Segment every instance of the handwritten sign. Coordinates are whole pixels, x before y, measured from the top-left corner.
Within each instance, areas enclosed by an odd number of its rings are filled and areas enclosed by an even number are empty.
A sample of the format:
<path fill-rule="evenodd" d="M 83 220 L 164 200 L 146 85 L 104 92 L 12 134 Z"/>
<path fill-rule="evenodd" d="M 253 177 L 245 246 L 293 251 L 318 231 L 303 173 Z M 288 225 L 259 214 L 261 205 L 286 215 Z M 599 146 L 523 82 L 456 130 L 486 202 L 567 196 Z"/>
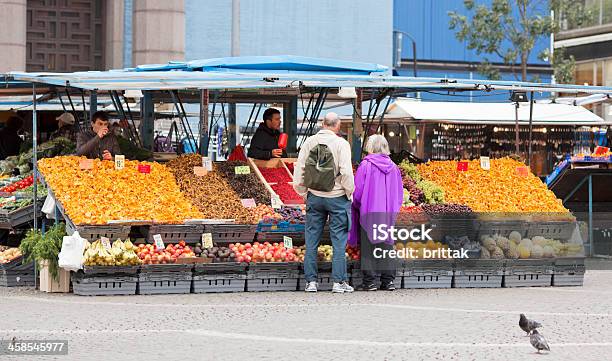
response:
<path fill-rule="evenodd" d="M 272 208 L 276 209 L 280 209 L 282 206 L 282 201 L 281 201 L 279 196 L 277 195 L 272 195 L 271 200 L 271 202 Z"/>
<path fill-rule="evenodd" d="M 529 170 L 527 167 L 523 166 L 520 166 L 516 168 L 516 170 L 517 174 L 522 177 L 527 177 L 529 174 Z"/>
<path fill-rule="evenodd" d="M 490 170 L 490 158 L 488 157 L 483 156 L 481 157 L 480 158 L 480 165 L 483 170 Z"/>
<path fill-rule="evenodd" d="M 212 160 L 208 157 L 202 157 L 202 165 L 206 170 L 210 172 L 214 170 L 213 169 Z"/>
<path fill-rule="evenodd" d="M 235 169 L 235 174 L 238 175 L 245 175 L 250 174 L 250 167 L 248 166 L 236 166 Z"/>
<path fill-rule="evenodd" d="M 461 171 L 464 172 L 468 171 L 468 165 L 469 163 L 465 161 L 461 161 L 457 163 L 457 171 Z"/>
<path fill-rule="evenodd" d="M 193 170 L 195 175 L 198 176 L 205 176 L 208 172 L 206 168 L 205 167 L 195 166 Z"/>
<path fill-rule="evenodd" d="M 79 166 L 81 170 L 89 170 L 93 169 L 93 159 L 81 159 L 79 162 Z"/>
<path fill-rule="evenodd" d="M 125 156 L 123 155 L 115 155 L 115 169 L 118 170 L 124 169 L 125 163 Z"/>
<path fill-rule="evenodd" d="M 213 247 L 212 234 L 213 233 L 206 233 L 202 234 L 202 244 L 204 248 L 209 248 Z"/>
<path fill-rule="evenodd" d="M 105 237 L 101 237 L 101 239 L 100 239 L 102 244 L 106 250 L 110 250 L 111 248 L 111 246 L 109 238 Z"/>
<path fill-rule="evenodd" d="M 151 166 L 149 165 L 139 164 L 138 166 L 138 170 L 140 173 L 149 174 L 151 171 Z"/>
<path fill-rule="evenodd" d="M 241 201 L 242 205 L 246 208 L 254 208 L 256 207 L 256 203 L 254 199 L 252 198 L 249 198 L 245 199 L 241 199 Z"/>
<path fill-rule="evenodd" d="M 283 244 L 286 249 L 290 249 L 293 248 L 292 239 L 292 238 L 287 236 L 283 236 Z"/>
<path fill-rule="evenodd" d="M 153 237 L 155 245 L 157 250 L 163 250 L 165 247 L 163 240 L 160 234 L 155 234 Z"/>

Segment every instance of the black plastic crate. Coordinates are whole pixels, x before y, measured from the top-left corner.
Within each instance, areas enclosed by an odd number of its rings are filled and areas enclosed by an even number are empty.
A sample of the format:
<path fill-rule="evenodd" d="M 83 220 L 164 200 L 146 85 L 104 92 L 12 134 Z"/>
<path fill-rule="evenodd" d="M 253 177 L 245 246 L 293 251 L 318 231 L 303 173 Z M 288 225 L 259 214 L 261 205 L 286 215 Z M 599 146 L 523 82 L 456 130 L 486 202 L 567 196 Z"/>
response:
<path fill-rule="evenodd" d="M 136 275 L 140 269 L 140 266 L 83 266 L 83 273 L 87 275 Z"/>
<path fill-rule="evenodd" d="M 78 231 L 81 237 L 91 242 L 99 239 L 102 237 L 106 237 L 112 242 L 118 239 L 126 240 L 130 233 L 130 226 L 120 225 L 81 225 L 75 226 L 66 217 L 66 233 L 71 235 L 74 231 Z"/>
<path fill-rule="evenodd" d="M 87 296 L 110 295 L 134 295 L 136 292 L 138 281 L 138 277 L 134 276 L 118 275 L 98 275 L 90 276 L 79 272 L 77 273 L 73 273 L 72 278 L 73 293 L 79 295 Z"/>
<path fill-rule="evenodd" d="M 193 276 L 191 272 L 153 272 L 149 273 L 140 273 L 138 276 L 138 281 L 137 294 L 184 294 L 191 293 L 191 287 Z"/>
<path fill-rule="evenodd" d="M 186 264 L 175 263 L 171 264 L 149 264 L 140 266 L 140 274 L 147 273 L 157 273 L 178 272 L 187 272 L 191 273 L 194 266 L 193 264 Z"/>
<path fill-rule="evenodd" d="M 450 260 L 408 260 L 403 263 L 403 267 L 401 270 L 401 274 L 403 277 L 403 288 L 410 289 L 447 288 L 452 288 L 453 272 L 453 262 Z"/>
<path fill-rule="evenodd" d="M 246 274 L 228 274 L 219 273 L 215 274 L 211 274 L 193 275 L 193 293 L 217 293 L 240 292 L 244 292 L 246 288 Z"/>
<path fill-rule="evenodd" d="M 547 238 L 559 240 L 564 241 L 570 239 L 573 233 L 576 228 L 576 222 L 570 221 L 535 221 L 528 223 L 527 238 L 532 238 L 536 236 L 541 236 Z"/>
<path fill-rule="evenodd" d="M 521 259 L 517 260 L 507 260 L 505 265 L 504 278 L 504 287 L 539 287 L 551 286 L 554 269 L 554 261 L 541 259 Z"/>
<path fill-rule="evenodd" d="M 257 241 L 262 243 L 264 242 L 275 243 L 279 243 L 283 242 L 284 236 L 291 237 L 294 245 L 300 245 L 305 243 L 305 233 L 284 233 L 266 232 L 257 233 Z"/>
<path fill-rule="evenodd" d="M 560 258 L 555 260 L 552 282 L 553 286 L 582 286 L 584 282 L 584 277 L 586 269 L 585 264 L 585 258 Z"/>
<path fill-rule="evenodd" d="M 257 225 L 221 224 L 213 224 L 211 225 L 205 225 L 203 233 L 211 233 L 213 241 L 218 242 L 252 242 L 254 241 L 257 229 Z"/>
<path fill-rule="evenodd" d="M 247 273 L 247 291 L 297 291 L 299 275 L 299 263 L 294 263 L 276 262 L 274 263 L 256 263 L 250 264 Z"/>
<path fill-rule="evenodd" d="M 6 264 L 1 265 L 0 270 L 0 286 L 5 287 L 30 286 L 34 286 L 35 281 L 34 266 L 34 261 L 23 265 L 23 258 L 20 257 Z"/>
<path fill-rule="evenodd" d="M 505 266 L 504 261 L 494 260 L 473 260 L 467 259 L 465 260 L 455 260 L 455 264 L 453 282 L 453 287 L 458 288 L 502 288 Z"/>
<path fill-rule="evenodd" d="M 194 275 L 208 275 L 231 274 L 242 274 L 246 275 L 247 263 L 229 262 L 224 262 L 222 263 L 214 263 L 196 264 L 194 268 Z"/>
<path fill-rule="evenodd" d="M 204 225 L 190 224 L 168 224 L 164 225 L 150 225 L 146 238 L 148 242 L 152 243 L 154 242 L 153 235 L 160 234 L 165 244 L 166 243 L 176 243 L 180 241 L 184 241 L 191 244 L 196 243 L 201 241 L 202 234 L 204 233 Z"/>
<path fill-rule="evenodd" d="M 528 226 L 527 222 L 518 220 L 500 221 L 494 221 L 480 220 L 476 222 L 476 227 L 478 230 L 478 239 L 483 236 L 487 235 L 491 236 L 498 235 L 504 237 L 508 237 L 510 233 L 514 231 L 520 233 L 521 239 L 526 237 L 527 233 Z"/>
<path fill-rule="evenodd" d="M 34 207 L 34 203 L 29 205 L 21 208 L 10 212 L 2 211 L 0 209 L 0 229 L 10 229 L 18 227 L 29 223 L 33 221 L 35 216 Z M 42 207 L 43 203 L 40 199 L 37 203 L 37 209 L 39 214 Z"/>

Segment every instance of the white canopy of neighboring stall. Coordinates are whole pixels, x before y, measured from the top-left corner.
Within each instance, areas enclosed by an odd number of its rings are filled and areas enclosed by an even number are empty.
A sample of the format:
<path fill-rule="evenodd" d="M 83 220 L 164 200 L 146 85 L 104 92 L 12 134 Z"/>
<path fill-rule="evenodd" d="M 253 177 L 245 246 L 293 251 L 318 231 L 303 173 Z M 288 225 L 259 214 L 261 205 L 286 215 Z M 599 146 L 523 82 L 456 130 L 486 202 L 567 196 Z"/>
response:
<path fill-rule="evenodd" d="M 428 122 L 462 124 L 516 124 L 516 103 L 485 103 L 420 101 L 409 98 L 399 98 L 389 106 L 386 117 L 397 119 L 409 119 L 421 122 Z M 541 103 L 535 102 L 533 106 L 533 125 L 609 125 L 603 119 L 582 106 L 552 103 Z M 530 108 L 528 103 L 519 103 L 518 114 L 519 124 L 528 125 Z"/>

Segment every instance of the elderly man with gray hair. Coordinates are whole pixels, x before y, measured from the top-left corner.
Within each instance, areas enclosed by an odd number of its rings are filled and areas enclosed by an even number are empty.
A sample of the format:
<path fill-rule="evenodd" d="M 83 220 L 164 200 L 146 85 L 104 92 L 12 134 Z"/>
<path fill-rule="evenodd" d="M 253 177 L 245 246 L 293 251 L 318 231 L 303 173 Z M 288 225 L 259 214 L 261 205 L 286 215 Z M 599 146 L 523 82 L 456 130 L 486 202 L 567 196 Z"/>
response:
<path fill-rule="evenodd" d="M 297 193 L 306 199 L 306 230 L 305 234 L 306 252 L 304 263 L 305 278 L 307 283 L 305 292 L 317 292 L 317 250 L 324 226 L 328 219 L 333 251 L 332 266 L 332 277 L 333 283 L 332 292 L 337 293 L 353 292 L 353 288 L 348 285 L 347 269 L 345 255 L 347 241 L 351 220 L 351 201 L 354 188 L 354 183 L 351 159 L 351 147 L 346 140 L 338 136 L 340 129 L 340 119 L 336 113 L 328 113 L 323 120 L 322 129 L 316 134 L 308 138 L 300 150 L 298 158 L 294 168 L 294 187 Z"/>

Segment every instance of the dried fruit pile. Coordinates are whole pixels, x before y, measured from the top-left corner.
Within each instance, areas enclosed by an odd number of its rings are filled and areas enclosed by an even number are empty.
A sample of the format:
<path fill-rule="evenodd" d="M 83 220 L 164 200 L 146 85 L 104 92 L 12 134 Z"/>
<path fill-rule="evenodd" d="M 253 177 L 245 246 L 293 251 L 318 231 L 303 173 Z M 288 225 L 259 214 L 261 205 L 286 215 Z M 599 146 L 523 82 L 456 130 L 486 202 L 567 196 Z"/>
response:
<path fill-rule="evenodd" d="M 258 169 L 264 178 L 270 185 L 273 190 L 280 198 L 283 203 L 296 204 L 302 203 L 304 202 L 303 198 L 296 193 L 291 183 L 293 181 L 290 174 L 288 172 L 284 167 L 270 168 L 259 167 Z"/>
<path fill-rule="evenodd" d="M 268 168 L 260 167 L 259 170 L 264 178 L 268 183 L 280 183 L 293 182 L 291 177 L 285 168 L 281 167 L 277 168 Z"/>
<path fill-rule="evenodd" d="M 210 219 L 234 219 L 237 223 L 244 224 L 248 224 L 255 223 L 249 211 L 242 205 L 239 197 L 226 180 L 217 172 L 209 172 L 203 176 L 196 176 L 192 168 L 202 165 L 202 158 L 198 155 L 192 154 L 179 157 L 167 163 L 167 166 L 174 175 L 179 186 L 184 195 L 197 207 L 202 214 L 201 218 Z"/>
<path fill-rule="evenodd" d="M 46 181 L 72 221 L 76 224 L 105 224 L 110 220 L 142 220 L 160 223 L 183 223 L 185 219 L 202 218 L 201 214 L 180 191 L 171 172 L 164 165 L 148 162 L 126 161 L 124 170 L 116 170 L 114 162 L 108 161 L 93 160 L 93 170 L 80 170 L 79 161 L 85 157 L 69 156 L 52 157 L 39 160 L 38 166 Z M 138 172 L 138 164 L 150 165 L 151 172 L 147 174 Z"/>
<path fill-rule="evenodd" d="M 530 172 L 525 176 L 520 175 L 516 168 L 525 166 L 522 162 L 507 158 L 490 160 L 490 170 L 481 169 L 479 160 L 468 161 L 468 170 L 464 172 L 457 171 L 457 161 L 434 161 L 416 166 L 422 177 L 438 184 L 444 189 L 446 201 L 454 203 L 467 205 L 476 212 L 547 212 L 568 213 L 568 211 L 542 181 Z"/>
<path fill-rule="evenodd" d="M 299 203 L 303 203 L 303 198 L 294 190 L 292 185 L 288 183 L 278 183 L 270 185 L 275 193 L 279 196 L 283 203 L 294 204 Z"/>
<path fill-rule="evenodd" d="M 235 161 L 219 162 L 215 164 L 215 170 L 219 172 L 222 175 L 239 197 L 243 199 L 252 198 L 259 204 L 270 204 L 270 194 L 254 173 L 246 174 L 235 174 L 235 166 L 249 166 L 246 162 Z"/>

